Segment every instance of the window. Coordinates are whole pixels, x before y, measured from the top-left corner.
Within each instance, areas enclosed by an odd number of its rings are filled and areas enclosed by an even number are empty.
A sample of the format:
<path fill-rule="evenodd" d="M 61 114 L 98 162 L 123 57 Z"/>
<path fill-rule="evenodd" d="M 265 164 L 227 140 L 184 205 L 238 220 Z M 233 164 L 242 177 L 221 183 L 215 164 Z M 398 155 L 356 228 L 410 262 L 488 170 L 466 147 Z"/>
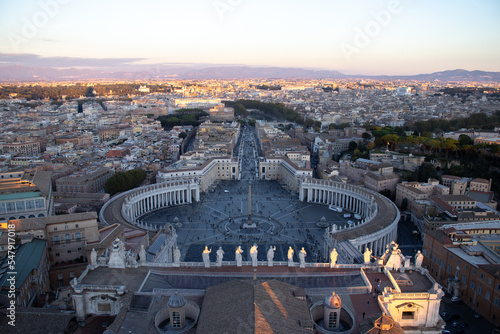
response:
<path fill-rule="evenodd" d="M 62 274 L 58 274 L 58 279 L 63 279 L 63 275 Z"/>
<path fill-rule="evenodd" d="M 447 268 L 447 272 L 450 273 L 451 273 L 451 265 L 448 265 Z"/>
<path fill-rule="evenodd" d="M 66 224 L 65 226 L 65 230 L 68 230 L 68 226 Z"/>
<path fill-rule="evenodd" d="M 71 250 L 68 250 L 67 253 L 70 254 L 71 252 Z"/>
<path fill-rule="evenodd" d="M 78 229 L 79 227 L 79 225 L 77 224 L 75 224 L 75 228 Z"/>
<path fill-rule="evenodd" d="M 476 275 L 477 275 L 477 271 L 475 270 L 473 270 L 473 274 Z"/>
<path fill-rule="evenodd" d="M 54 235 L 54 242 L 59 242 L 59 235 Z"/>
<path fill-rule="evenodd" d="M 335 312 L 331 312 L 329 315 L 328 329 L 329 328 L 336 328 L 337 324 L 337 313 Z"/>
<path fill-rule="evenodd" d="M 472 290 L 475 290 L 475 282 L 471 281 L 471 286 Z"/>
<path fill-rule="evenodd" d="M 412 311 L 403 311 L 402 314 L 402 319 L 405 320 L 413 320 L 414 318 L 414 312 Z"/>
<path fill-rule="evenodd" d="M 480 275 L 481 280 L 482 279 L 484 279 L 484 275 L 482 272 Z"/>
<path fill-rule="evenodd" d="M 496 307 L 499 307 L 500 306 L 500 302 L 499 298 L 495 297 L 493 303 Z"/>
<path fill-rule="evenodd" d="M 66 233 L 65 236 L 65 240 L 70 240 L 71 238 L 69 233 Z"/>
<path fill-rule="evenodd" d="M 181 323 L 180 314 L 181 313 L 173 311 L 175 312 L 172 312 L 172 328 L 179 328 L 181 327 Z"/>
<path fill-rule="evenodd" d="M 478 294 L 482 294 L 482 287 L 480 286 L 478 286 L 478 291 L 477 289 Z"/>
<path fill-rule="evenodd" d="M 74 276 L 74 272 L 70 272 L 69 275 L 72 279 Z"/>
<path fill-rule="evenodd" d="M 485 293 L 485 299 L 489 301 L 490 297 L 490 294 L 487 290 Z"/>
<path fill-rule="evenodd" d="M 462 281 L 465 285 L 467 283 L 467 279 L 465 275 L 463 275 L 462 277 Z"/>

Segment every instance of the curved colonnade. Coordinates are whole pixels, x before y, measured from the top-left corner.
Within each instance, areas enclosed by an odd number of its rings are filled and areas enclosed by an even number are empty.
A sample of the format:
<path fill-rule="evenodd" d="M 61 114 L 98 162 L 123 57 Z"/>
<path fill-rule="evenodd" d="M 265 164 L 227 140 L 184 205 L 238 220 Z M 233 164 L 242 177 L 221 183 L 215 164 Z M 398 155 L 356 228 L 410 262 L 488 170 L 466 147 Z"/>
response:
<path fill-rule="evenodd" d="M 144 186 L 127 193 L 124 200 L 121 210 L 122 217 L 131 224 L 136 224 L 139 217 L 151 211 L 162 208 L 196 202 L 200 200 L 200 184 L 194 180 L 174 180 L 170 181 Z M 138 226 L 146 228 L 146 226 Z"/>
<path fill-rule="evenodd" d="M 368 247 L 373 253 L 373 255 L 380 255 L 384 253 L 386 246 L 396 239 L 397 235 L 397 228 L 400 217 L 399 211 L 393 202 L 381 195 L 377 193 L 367 189 L 343 183 L 324 180 L 309 179 L 300 184 L 299 200 L 318 204 L 333 205 L 361 215 L 362 220 L 353 226 L 338 227 L 334 226 L 330 229 L 325 230 L 325 258 L 334 247 L 338 247 L 339 242 L 348 241 L 362 254 Z"/>
<path fill-rule="evenodd" d="M 390 200 L 379 194 L 367 189 L 343 183 L 324 180 L 307 179 L 300 183 L 299 194 L 299 200 L 317 204 L 332 205 L 360 215 L 361 219 L 358 223 L 352 226 L 334 226 L 325 231 L 325 244 L 324 255 L 327 259 L 329 252 L 335 247 L 339 247 L 339 243 L 347 241 L 362 254 L 368 247 L 375 255 L 383 254 L 387 245 L 397 237 L 397 226 L 400 216 L 399 210 Z M 200 183 L 196 180 L 176 180 L 141 187 L 127 192 L 110 200 L 118 202 L 123 199 L 121 214 L 124 220 L 140 228 L 157 230 L 157 226 L 146 226 L 139 222 L 138 218 L 151 211 L 172 206 L 192 203 L 200 200 Z M 102 222 L 104 216 L 101 211 L 100 217 Z"/>

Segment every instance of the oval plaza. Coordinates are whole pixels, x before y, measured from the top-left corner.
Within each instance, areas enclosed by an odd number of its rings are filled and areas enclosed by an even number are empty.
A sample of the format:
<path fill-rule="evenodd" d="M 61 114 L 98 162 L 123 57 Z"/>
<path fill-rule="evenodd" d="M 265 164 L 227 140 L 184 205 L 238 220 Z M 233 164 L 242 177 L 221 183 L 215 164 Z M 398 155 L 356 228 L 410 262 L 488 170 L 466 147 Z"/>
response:
<path fill-rule="evenodd" d="M 366 189 L 344 183 L 312 179 L 305 170 L 299 167 L 292 171 L 289 166 L 297 166 L 287 158 L 279 159 L 273 161 L 281 163 L 280 173 L 276 173 L 275 179 L 288 193 L 291 198 L 304 204 L 318 204 L 328 208 L 326 217 L 329 222 L 331 216 L 341 216 L 333 208 L 358 219 L 352 218 L 347 222 L 340 221 L 329 224 L 320 234 L 323 240 L 316 240 L 323 256 L 316 258 L 317 262 L 325 261 L 334 247 L 339 253 L 339 262 L 350 263 L 362 262 L 362 255 L 368 248 L 375 256 L 383 254 L 388 244 L 395 240 L 399 218 L 399 212 L 393 203 L 381 195 Z M 198 162 L 192 161 L 189 169 L 173 169 L 160 172 L 157 179 L 158 183 L 135 189 L 114 198 L 103 211 L 109 210 L 112 206 L 122 204 L 120 211 L 123 219 L 131 225 L 150 230 L 161 229 L 168 221 L 172 222 L 173 217 L 163 218 L 163 224 L 158 222 L 148 222 L 142 218 L 153 212 L 160 212 L 165 209 L 177 207 L 182 211 L 186 210 L 186 205 L 199 204 L 202 192 L 209 196 L 217 184 L 223 180 L 226 184 L 242 184 L 246 186 L 246 180 L 235 180 L 239 174 L 239 164 L 236 158 L 209 158 Z M 257 203 L 246 211 L 232 212 L 231 198 L 236 203 L 234 191 L 230 194 L 220 193 L 218 198 L 227 197 L 228 206 L 221 208 L 220 222 L 225 216 L 230 221 L 253 214 L 255 220 L 272 220 L 286 227 L 293 227 L 300 224 L 299 217 L 283 222 L 271 212 L 261 215 L 256 210 Z M 245 230 L 237 230 L 246 236 L 259 231 Z M 262 238 L 249 238 L 250 243 L 262 242 Z M 221 239 L 216 239 L 218 244 L 223 243 L 235 244 L 235 240 L 225 242 Z M 247 193 L 245 187 L 241 192 L 243 198 Z M 222 174 L 222 168 L 232 172 Z M 257 180 L 253 182 L 270 183 L 267 181 Z M 105 215 L 101 212 L 101 219 L 105 220 Z M 279 241 L 279 235 L 272 240 Z M 263 180 L 267 175 L 259 175 Z M 247 207 L 244 202 L 241 207 Z M 308 220 L 307 214 L 303 219 Z M 214 233 L 218 233 L 214 226 Z"/>

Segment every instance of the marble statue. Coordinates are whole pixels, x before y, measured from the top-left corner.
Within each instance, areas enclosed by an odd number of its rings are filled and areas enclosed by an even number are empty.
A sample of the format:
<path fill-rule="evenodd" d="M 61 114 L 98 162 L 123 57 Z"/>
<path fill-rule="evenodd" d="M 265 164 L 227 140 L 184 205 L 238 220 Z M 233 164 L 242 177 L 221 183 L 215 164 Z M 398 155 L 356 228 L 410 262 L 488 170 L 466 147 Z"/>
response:
<path fill-rule="evenodd" d="M 78 281 L 76 277 L 74 277 L 72 281 L 71 279 L 71 285 L 75 286 L 78 285 Z"/>
<path fill-rule="evenodd" d="M 416 268 L 420 268 L 422 264 L 424 256 L 423 255 L 420 250 L 419 250 L 416 255 L 415 258 L 415 266 Z"/>
<path fill-rule="evenodd" d="M 108 263 L 108 267 L 111 268 L 125 268 L 125 260 L 126 262 L 125 253 L 125 248 L 123 242 L 118 238 L 116 238 L 113 242 L 110 248 L 110 254 Z"/>
<path fill-rule="evenodd" d="M 293 263 L 293 259 L 294 251 L 290 245 L 289 247 L 287 256 L 288 258 L 288 263 L 289 265 Z"/>
<path fill-rule="evenodd" d="M 221 265 L 222 267 L 222 263 L 224 252 L 225 251 L 223 251 L 221 246 L 219 246 L 219 248 L 216 253 L 217 255 L 216 265 L 220 267 Z"/>
<path fill-rule="evenodd" d="M 400 249 L 398 249 L 398 244 L 393 241 L 390 246 L 391 250 L 387 261 L 385 265 L 387 267 L 390 269 L 395 270 L 400 270 L 404 264 L 404 259 L 405 261 L 404 255 L 402 254 Z"/>
<path fill-rule="evenodd" d="M 143 244 L 142 244 L 140 248 L 139 255 L 141 264 L 145 264 L 147 261 L 145 248 Z"/>
<path fill-rule="evenodd" d="M 205 246 L 205 248 L 202 254 L 203 261 L 206 269 L 210 267 L 210 258 L 209 256 L 212 250 L 211 248 L 209 251 L 207 246 Z"/>
<path fill-rule="evenodd" d="M 368 248 L 367 247 L 364 253 L 364 264 L 369 264 L 371 260 L 371 258 L 372 250 L 371 252 L 369 248 Z"/>
<path fill-rule="evenodd" d="M 235 253 L 236 263 L 238 267 L 241 267 L 242 265 L 242 257 L 243 249 L 242 251 L 241 246 L 238 246 Z"/>
<path fill-rule="evenodd" d="M 272 267 L 273 265 L 274 253 L 276 249 L 276 247 L 270 246 L 268 251 L 267 254 L 268 267 Z"/>
<path fill-rule="evenodd" d="M 176 246 L 175 250 L 174 251 L 174 264 L 180 265 L 178 264 L 180 264 L 180 260 L 181 254 L 180 249 Z"/>
<path fill-rule="evenodd" d="M 404 262 L 404 268 L 409 268 L 410 266 L 410 258 L 412 257 L 404 257 L 403 264 Z"/>
<path fill-rule="evenodd" d="M 137 267 L 137 261 L 136 254 L 129 251 L 128 255 L 127 256 L 127 264 L 132 267 Z"/>
<path fill-rule="evenodd" d="M 338 254 L 335 247 L 333 249 L 330 254 L 330 268 L 334 267 L 336 264 L 338 256 Z"/>
<path fill-rule="evenodd" d="M 305 268 L 305 258 L 307 254 L 303 246 L 300 252 L 299 251 L 300 268 Z"/>
<path fill-rule="evenodd" d="M 92 266 L 96 266 L 97 262 L 97 253 L 94 247 L 91 252 L 91 264 Z"/>
<path fill-rule="evenodd" d="M 250 256 L 252 260 L 252 265 L 253 267 L 257 267 L 258 265 L 257 257 L 258 255 L 258 249 L 257 251 L 258 246 L 254 244 L 251 248 L 250 251 Z"/>

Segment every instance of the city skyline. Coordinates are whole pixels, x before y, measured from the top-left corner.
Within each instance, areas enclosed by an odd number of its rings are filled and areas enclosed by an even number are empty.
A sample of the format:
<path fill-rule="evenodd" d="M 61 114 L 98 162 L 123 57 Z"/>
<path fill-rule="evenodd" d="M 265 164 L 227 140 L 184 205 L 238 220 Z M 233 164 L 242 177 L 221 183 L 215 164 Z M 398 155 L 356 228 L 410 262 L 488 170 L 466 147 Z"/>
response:
<path fill-rule="evenodd" d="M 498 40 L 500 4 L 494 1 L 482 1 L 480 6 L 472 6 L 463 1 L 433 3 L 426 1 L 417 4 L 404 1 L 363 2 L 354 4 L 320 1 L 313 6 L 297 1 L 265 3 L 261 1 L 250 2 L 231 0 L 197 1 L 188 3 L 150 1 L 143 6 L 130 2 L 83 3 L 59 0 L 15 2 L 0 4 L 0 65 L 43 66 L 61 68 L 109 68 L 146 66 L 155 64 L 196 64 L 262 66 L 336 70 L 346 74 L 383 75 L 411 75 L 456 69 L 492 71 L 500 71 L 500 44 Z"/>

